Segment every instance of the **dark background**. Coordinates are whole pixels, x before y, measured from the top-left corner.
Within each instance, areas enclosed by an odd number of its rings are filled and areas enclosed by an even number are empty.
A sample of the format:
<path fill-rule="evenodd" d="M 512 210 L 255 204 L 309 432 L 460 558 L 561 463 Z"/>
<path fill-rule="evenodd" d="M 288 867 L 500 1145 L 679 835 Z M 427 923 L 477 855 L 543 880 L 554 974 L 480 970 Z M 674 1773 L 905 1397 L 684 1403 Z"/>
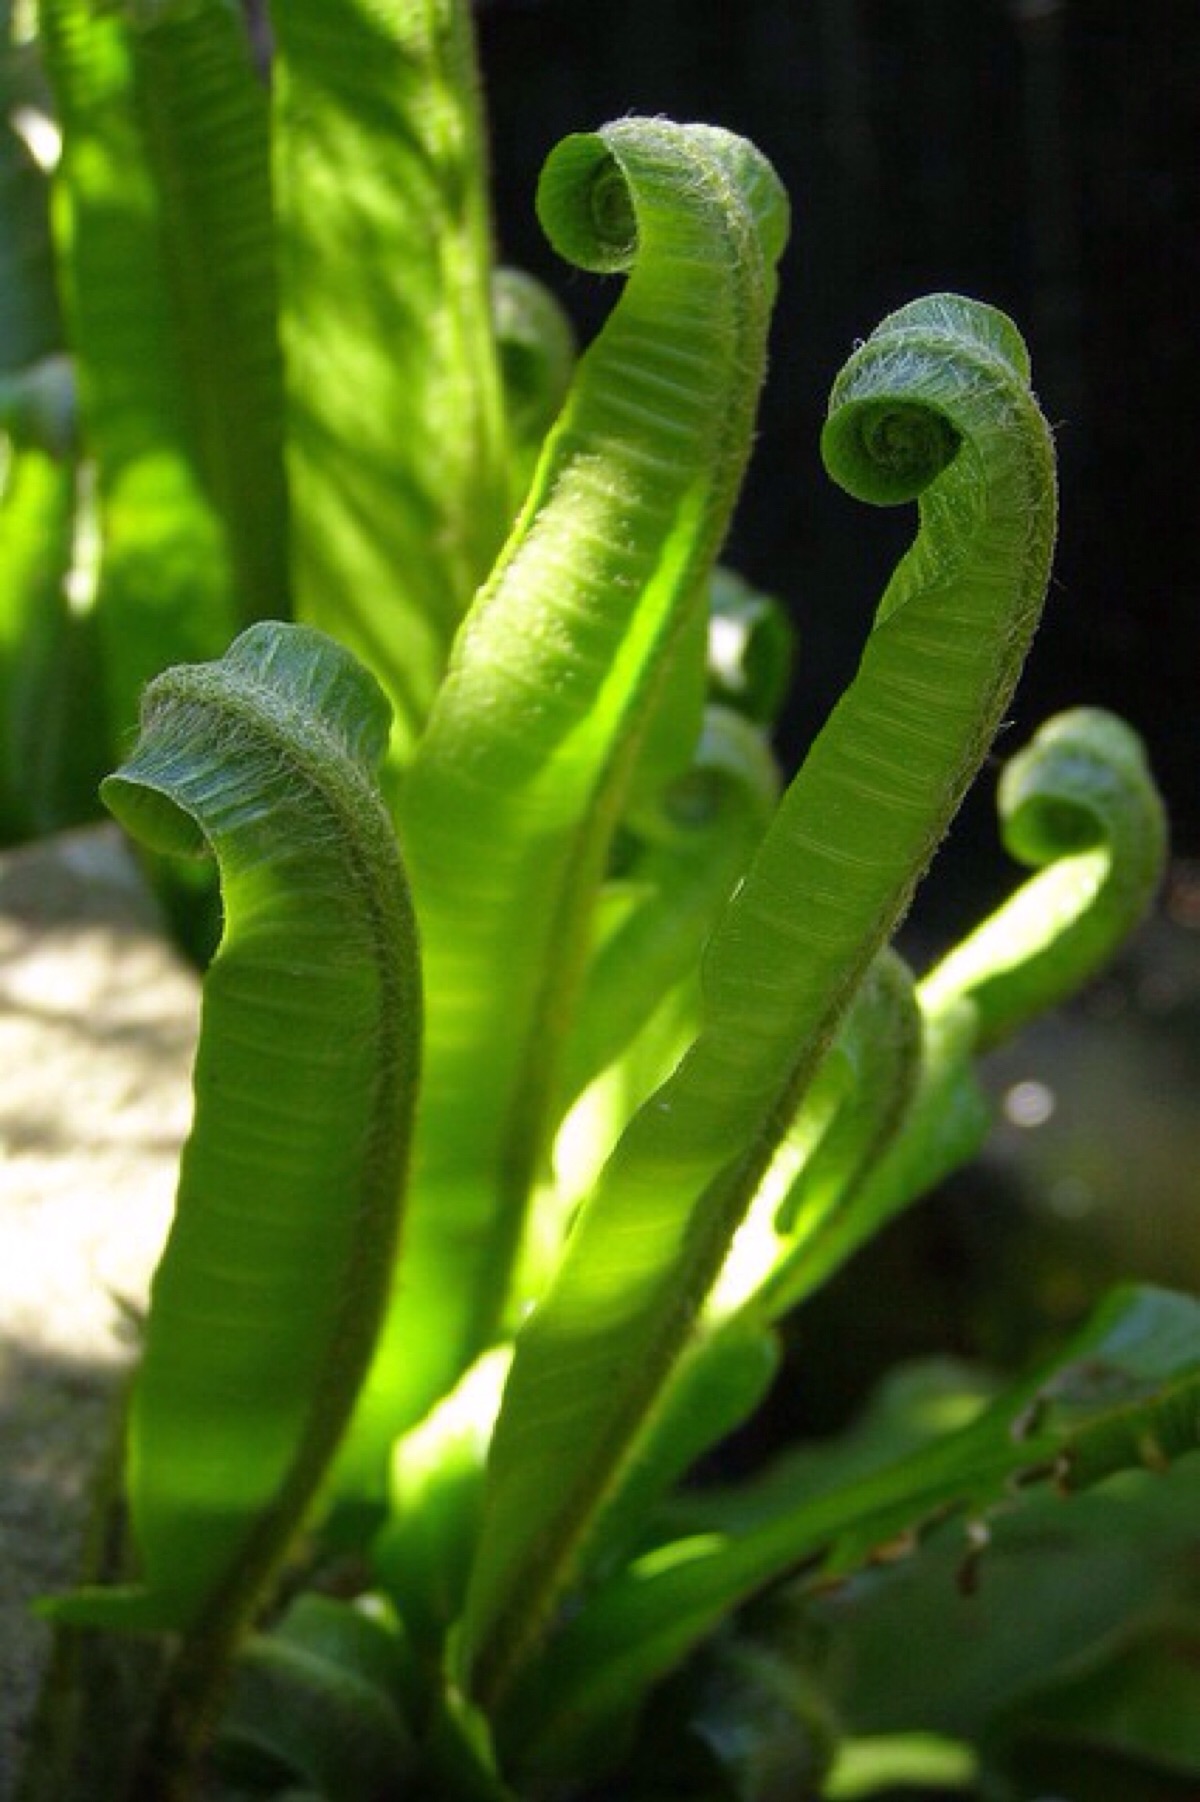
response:
<path fill-rule="evenodd" d="M 891 562 L 913 528 L 911 516 L 870 513 L 830 488 L 815 450 L 830 382 L 851 348 L 891 308 L 923 292 L 952 287 L 1005 307 L 1031 343 L 1038 394 L 1058 436 L 1063 490 L 1060 553 L 1045 624 L 1013 712 L 1012 747 L 1053 709 L 1086 701 L 1116 707 L 1144 733 L 1172 808 L 1177 854 L 1200 854 L 1200 740 L 1193 720 L 1200 669 L 1200 403 L 1195 320 L 1200 268 L 1200 9 L 1194 0 L 481 0 L 478 10 L 493 136 L 500 252 L 549 279 L 587 336 L 610 302 L 611 288 L 562 268 L 541 239 L 531 204 L 541 160 L 558 137 L 633 111 L 720 123 L 751 136 L 776 164 L 795 208 L 758 445 L 728 559 L 787 602 L 800 630 L 801 660 L 784 745 L 791 763 L 848 677 Z M 934 905 L 978 911 L 977 887 L 993 885 L 989 797 L 969 806 L 931 890 Z"/>

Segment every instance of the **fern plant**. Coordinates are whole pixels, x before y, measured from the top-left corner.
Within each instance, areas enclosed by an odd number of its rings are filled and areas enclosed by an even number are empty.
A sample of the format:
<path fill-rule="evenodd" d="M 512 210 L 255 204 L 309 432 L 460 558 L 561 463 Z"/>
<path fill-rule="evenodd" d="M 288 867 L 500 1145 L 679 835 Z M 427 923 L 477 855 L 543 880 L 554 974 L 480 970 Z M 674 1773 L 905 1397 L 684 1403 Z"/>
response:
<path fill-rule="evenodd" d="M 976 1057 L 1089 978 L 1134 926 L 1155 890 L 1165 846 L 1161 810 L 1134 735 L 1087 708 L 1054 719 L 1006 768 L 999 799 L 1008 844 L 1037 873 L 921 981 L 890 943 L 1009 706 L 1049 579 L 1056 503 L 1052 447 L 1014 325 L 988 305 L 943 293 L 895 312 L 856 350 L 834 385 L 823 443 L 830 474 L 865 502 L 918 505 L 918 531 L 876 610 L 856 676 L 786 786 L 767 741 L 787 643 L 779 611 L 715 565 L 750 450 L 788 203 L 765 157 L 720 128 L 630 118 L 560 143 L 543 170 L 537 206 L 553 245 L 576 267 L 624 278 L 608 321 L 574 366 L 562 317 L 539 289 L 491 269 L 478 94 L 466 8 L 449 0 L 291 0 L 277 8 L 269 89 L 226 0 L 133 10 L 42 0 L 42 46 L 65 138 L 55 198 L 84 438 L 97 473 L 98 607 L 115 729 L 148 676 L 137 744 L 102 789 L 107 806 L 155 858 L 218 868 L 224 924 L 205 982 L 193 1125 L 129 1406 L 123 1483 L 130 1519 L 121 1567 L 47 1606 L 66 1629 L 99 1629 L 150 1658 L 115 1748 L 88 1768 L 86 1732 L 31 1780 L 30 1795 L 428 1797 L 817 1795 L 838 1779 L 837 1737 L 763 1597 L 804 1612 L 815 1592 L 952 1521 L 967 1555 L 990 1519 L 1182 1454 L 1196 1445 L 1200 1342 L 1189 1298 L 1133 1288 L 1115 1295 L 1046 1368 L 960 1411 L 954 1430 L 869 1437 L 867 1453 L 809 1488 L 780 1472 L 732 1494 L 689 1490 L 687 1472 L 762 1401 L 779 1364 L 781 1323 L 869 1237 L 976 1149 L 988 1125 Z"/>

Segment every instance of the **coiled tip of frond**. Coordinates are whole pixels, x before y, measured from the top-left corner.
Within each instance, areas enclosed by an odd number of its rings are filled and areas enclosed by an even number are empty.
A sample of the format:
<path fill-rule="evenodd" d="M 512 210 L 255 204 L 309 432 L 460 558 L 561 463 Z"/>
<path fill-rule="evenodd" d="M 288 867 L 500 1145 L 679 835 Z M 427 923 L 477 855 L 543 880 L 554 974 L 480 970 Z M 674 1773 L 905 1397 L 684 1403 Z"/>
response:
<path fill-rule="evenodd" d="M 596 273 L 619 273 L 629 269 L 637 253 L 638 233 L 635 209 L 628 182 L 615 157 L 600 134 L 571 134 L 556 146 L 543 168 L 537 192 L 537 214 L 550 241 L 559 254 L 578 267 Z"/>
<path fill-rule="evenodd" d="M 1127 855 L 1133 844 L 1144 845 L 1148 861 L 1157 867 L 1165 838 L 1161 806 L 1139 736 L 1118 717 L 1102 709 L 1079 707 L 1056 716 L 1042 727 L 1028 746 L 1005 766 L 997 797 L 1005 846 L 1011 855 L 1030 867 L 1041 867 L 1120 836 Z"/>
<path fill-rule="evenodd" d="M 951 462 L 959 449 L 960 435 L 948 419 L 932 406 L 921 402 L 887 399 L 854 401 L 831 414 L 821 438 L 822 454 L 831 477 L 856 498 L 879 505 L 899 504 L 916 499 Z"/>
<path fill-rule="evenodd" d="M 731 254 L 729 234 L 734 233 L 732 255 L 739 263 L 749 257 L 771 271 L 787 242 L 790 215 L 787 195 L 769 161 L 747 140 L 722 128 L 657 119 L 629 118 L 561 140 L 548 157 L 538 185 L 537 210 L 544 231 L 558 253 L 579 267 L 598 273 L 630 272 L 640 252 L 655 238 L 681 251 L 680 218 L 707 217 L 713 240 L 696 248 L 703 262 Z"/>
<path fill-rule="evenodd" d="M 821 448 L 830 476 L 856 498 L 882 506 L 915 500 L 954 458 L 962 441 L 996 428 L 1013 407 L 1030 418 L 1037 412 L 1029 392 L 1030 360 L 1020 333 L 1006 315 L 989 305 L 955 294 L 936 294 L 908 304 L 886 318 L 848 360 L 834 386 Z"/>

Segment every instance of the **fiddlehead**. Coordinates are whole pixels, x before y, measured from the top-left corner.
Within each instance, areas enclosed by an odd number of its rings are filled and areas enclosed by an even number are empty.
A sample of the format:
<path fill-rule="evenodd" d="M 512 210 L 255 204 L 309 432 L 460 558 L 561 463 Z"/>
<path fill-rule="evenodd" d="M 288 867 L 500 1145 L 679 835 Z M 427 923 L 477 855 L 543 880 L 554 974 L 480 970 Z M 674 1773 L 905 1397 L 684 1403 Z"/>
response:
<path fill-rule="evenodd" d="M 1002 771 L 997 800 L 1005 846 L 1017 860 L 1039 871 L 947 956 L 921 984 L 922 1004 L 932 1013 L 968 997 L 978 1012 L 977 1048 L 984 1050 L 1070 995 L 1102 967 L 1145 913 L 1161 879 L 1167 843 L 1165 814 L 1138 738 L 1119 718 L 1098 709 L 1079 708 L 1052 718 Z"/>

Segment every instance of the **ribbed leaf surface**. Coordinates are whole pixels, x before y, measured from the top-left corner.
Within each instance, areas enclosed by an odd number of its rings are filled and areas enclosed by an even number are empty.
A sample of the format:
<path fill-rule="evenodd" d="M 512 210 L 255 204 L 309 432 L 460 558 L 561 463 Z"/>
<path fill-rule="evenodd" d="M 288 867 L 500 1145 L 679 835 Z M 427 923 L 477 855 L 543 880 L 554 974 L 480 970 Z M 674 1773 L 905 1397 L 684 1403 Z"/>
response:
<path fill-rule="evenodd" d="M 193 1639 L 216 1636 L 242 1615 L 286 1546 L 341 1431 L 380 1320 L 394 1248 L 416 1074 L 419 1010 L 414 936 L 393 836 L 371 773 L 386 744 L 387 704 L 375 684 L 341 649 L 304 628 L 261 625 L 242 635 L 220 665 L 170 670 L 147 691 L 141 740 L 130 762 L 104 784 L 105 800 L 129 829 L 159 850 L 193 855 L 208 844 L 221 866 L 226 933 L 206 980 L 191 1135 L 184 1152 L 175 1221 L 153 1286 L 144 1355 L 130 1406 L 128 1486 L 142 1589 L 79 1599 L 73 1617 L 190 1629 Z"/>
<path fill-rule="evenodd" d="M 278 340 L 277 293 L 266 86 L 253 67 L 244 19 L 229 0 L 202 0 L 197 4 L 148 10 L 132 39 L 139 111 L 147 154 L 163 199 L 162 227 L 174 336 L 186 385 L 199 469 L 224 526 L 238 592 L 238 621 L 286 616 L 289 606 L 287 515 L 284 466 L 282 364 Z"/>

